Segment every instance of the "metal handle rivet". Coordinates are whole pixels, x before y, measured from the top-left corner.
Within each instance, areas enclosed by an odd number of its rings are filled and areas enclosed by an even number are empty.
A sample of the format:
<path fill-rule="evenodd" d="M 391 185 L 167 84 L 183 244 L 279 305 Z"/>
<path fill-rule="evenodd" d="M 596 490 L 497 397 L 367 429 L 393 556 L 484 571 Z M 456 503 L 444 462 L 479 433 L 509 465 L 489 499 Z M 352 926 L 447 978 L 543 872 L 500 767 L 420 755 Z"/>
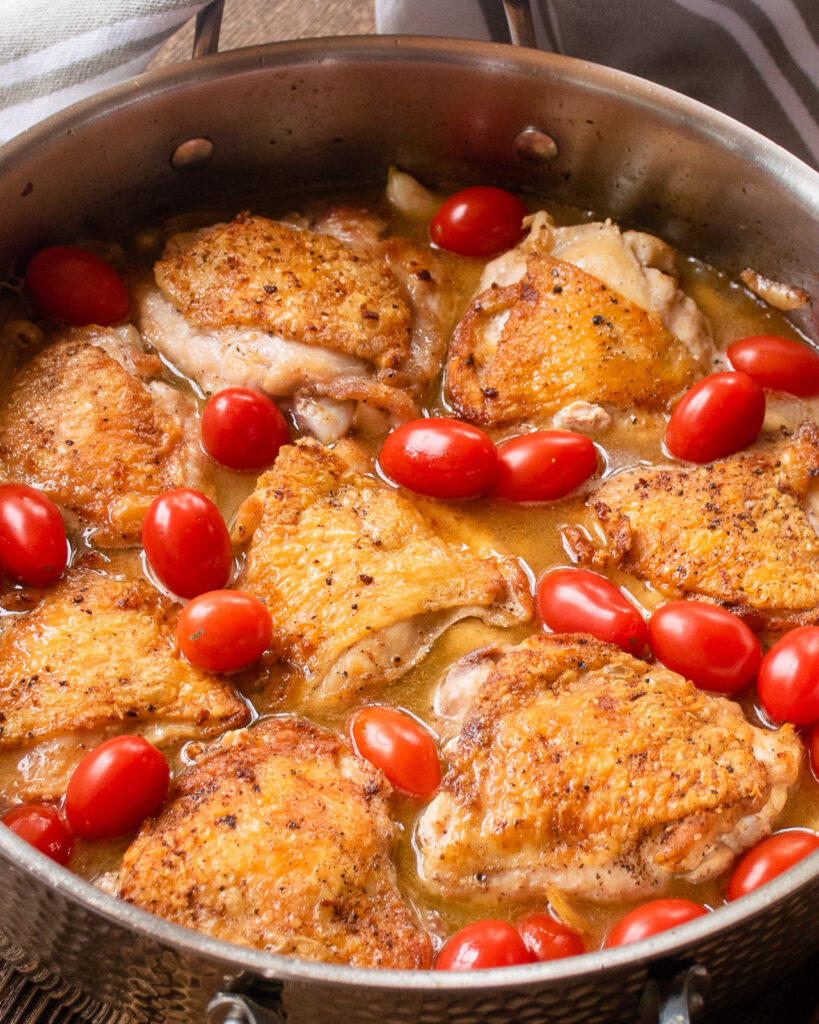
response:
<path fill-rule="evenodd" d="M 209 164 L 213 156 L 215 148 L 213 143 L 209 139 L 202 137 L 189 139 L 177 146 L 171 157 L 171 165 L 176 172 L 187 173 L 200 170 Z"/>
<path fill-rule="evenodd" d="M 545 164 L 550 162 L 558 156 L 558 147 L 556 142 L 548 133 L 533 127 L 528 127 L 521 130 L 515 138 L 514 143 L 515 152 L 521 159 L 533 164 Z"/>

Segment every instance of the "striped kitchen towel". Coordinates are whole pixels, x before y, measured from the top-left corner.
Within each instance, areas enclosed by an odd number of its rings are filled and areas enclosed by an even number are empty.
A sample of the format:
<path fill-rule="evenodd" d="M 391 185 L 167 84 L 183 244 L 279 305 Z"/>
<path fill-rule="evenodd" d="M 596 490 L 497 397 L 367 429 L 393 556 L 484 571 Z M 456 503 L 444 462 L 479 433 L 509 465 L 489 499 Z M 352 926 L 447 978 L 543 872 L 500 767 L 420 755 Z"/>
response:
<path fill-rule="evenodd" d="M 141 72 L 170 35 L 205 6 L 206 0 L 0 0 L 0 143 L 8 140 L 32 125 L 71 104 Z"/>

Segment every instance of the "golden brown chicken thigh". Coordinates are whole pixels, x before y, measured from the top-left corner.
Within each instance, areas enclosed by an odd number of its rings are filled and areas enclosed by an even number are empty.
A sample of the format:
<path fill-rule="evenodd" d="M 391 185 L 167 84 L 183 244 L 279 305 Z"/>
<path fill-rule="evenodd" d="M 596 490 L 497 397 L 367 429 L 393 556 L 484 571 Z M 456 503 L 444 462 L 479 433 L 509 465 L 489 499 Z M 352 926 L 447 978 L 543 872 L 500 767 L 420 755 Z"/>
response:
<path fill-rule="evenodd" d="M 116 329 L 94 328 L 70 329 L 34 357 L 13 379 L 8 401 L 0 408 L 0 467 L 10 479 L 37 487 L 69 512 L 79 529 L 88 530 L 94 544 L 105 548 L 139 544 L 142 519 L 153 499 L 164 491 L 181 485 L 208 490 L 203 478 L 203 457 L 199 445 L 195 403 L 161 381 L 144 381 L 162 371 L 160 359 L 138 351 Z"/>
<path fill-rule="evenodd" d="M 277 953 L 314 960 L 371 967 L 420 968 L 431 966 L 431 946 L 399 891 L 390 855 L 396 828 L 388 813 L 389 784 L 377 770 L 355 756 L 341 740 L 301 720 L 270 718 L 249 729 L 225 736 L 179 778 L 160 817 L 147 824 L 125 855 L 120 876 L 120 897 L 164 918 L 218 938 Z"/>
<path fill-rule="evenodd" d="M 774 732 L 749 725 L 735 702 L 703 693 L 680 676 L 660 666 L 652 666 L 585 635 L 540 635 L 514 647 L 478 650 L 454 665 L 436 698 L 450 764 L 440 792 L 422 813 L 417 830 L 421 878 L 444 897 L 471 897 L 498 903 L 520 897 L 544 895 L 548 887 L 604 902 L 661 891 L 674 876 L 701 882 L 728 868 L 734 856 L 768 834 L 800 772 L 802 746 L 790 724 Z"/>
<path fill-rule="evenodd" d="M 819 427 L 805 423 L 796 434 L 765 449 L 743 453 L 710 465 L 627 470 L 607 480 L 588 501 L 605 542 L 593 545 L 578 527 L 566 530 L 567 540 L 579 561 L 599 567 L 615 567 L 639 577 L 669 597 L 692 596 L 717 602 L 745 617 L 753 627 L 779 629 L 819 620 L 819 539 L 806 513 L 809 483 L 819 472 Z"/>
<path fill-rule="evenodd" d="M 59 582 L 47 590 L 31 610 L 14 619 L 0 640 L 0 801 L 61 796 L 71 772 L 86 750 L 113 734 L 138 733 L 162 747 L 184 740 L 216 735 L 247 720 L 248 710 L 226 679 L 210 676 L 187 663 L 177 651 L 175 636 L 177 608 L 131 570 L 118 574 L 116 566 L 106 565 L 103 573 L 88 565 L 70 569 Z"/>
<path fill-rule="evenodd" d="M 418 414 L 415 400 L 440 369 L 452 301 L 438 256 L 404 239 L 380 239 L 378 222 L 369 214 L 341 207 L 299 225 L 245 214 L 178 242 L 173 238 L 164 257 L 155 266 L 156 285 L 143 283 L 135 288 L 138 323 L 153 346 L 209 393 L 234 384 L 258 389 L 291 407 L 300 425 L 326 443 L 339 437 L 353 424 L 366 431 L 384 429 L 390 419 L 401 422 Z"/>
<path fill-rule="evenodd" d="M 274 623 L 274 649 L 280 660 L 271 670 L 272 678 L 288 679 L 288 691 L 316 707 L 342 699 L 401 675 L 426 654 L 436 637 L 455 621 L 473 615 L 500 626 L 528 620 L 533 610 L 526 576 L 516 559 L 496 554 L 494 538 L 445 504 L 404 494 L 376 479 L 364 452 L 352 442 L 342 442 L 332 451 L 309 439 L 281 450 L 273 469 L 259 479 L 256 490 L 240 509 L 233 540 L 247 546 L 247 559 L 239 584 L 266 601 Z"/>
<path fill-rule="evenodd" d="M 544 213 L 533 217 L 529 235 L 519 247 L 487 265 L 478 291 L 453 334 L 447 360 L 447 393 L 456 410 L 467 420 L 494 428 L 523 421 L 578 429 L 606 427 L 611 407 L 658 410 L 706 368 L 705 356 L 711 345 L 709 326 L 694 304 L 677 288 L 671 252 L 656 238 L 631 232 L 623 234 L 611 223 L 555 228 Z"/>

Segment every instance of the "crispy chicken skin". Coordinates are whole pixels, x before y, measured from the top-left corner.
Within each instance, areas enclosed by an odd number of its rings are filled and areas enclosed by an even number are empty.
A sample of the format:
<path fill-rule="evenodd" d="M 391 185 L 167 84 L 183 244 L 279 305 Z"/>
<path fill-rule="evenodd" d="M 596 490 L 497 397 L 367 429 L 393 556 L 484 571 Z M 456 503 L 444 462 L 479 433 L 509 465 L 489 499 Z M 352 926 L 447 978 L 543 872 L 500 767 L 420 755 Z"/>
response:
<path fill-rule="evenodd" d="M 390 855 L 396 828 L 388 813 L 389 786 L 382 774 L 352 753 L 340 739 L 303 721 L 273 718 L 223 738 L 179 778 L 161 815 L 146 826 L 126 853 L 120 875 L 120 897 L 151 912 L 215 937 L 272 952 L 326 962 L 385 968 L 425 968 L 431 965 L 431 946 L 400 893 Z"/>
<path fill-rule="evenodd" d="M 680 293 L 667 258 L 670 253 L 657 239 L 633 233 L 622 235 L 613 224 L 591 224 L 555 230 L 544 214 L 534 216 L 530 233 L 519 248 L 488 265 L 479 290 L 452 335 L 446 367 L 446 391 L 456 410 L 467 420 L 493 428 L 524 421 L 542 424 L 561 412 L 560 427 L 577 427 L 565 410 L 580 402 L 584 411 L 591 402 L 608 426 L 607 406 L 658 410 L 705 369 L 705 355 L 711 343 L 708 325 L 691 300 Z"/>
<path fill-rule="evenodd" d="M 239 510 L 233 540 L 247 546 L 247 559 L 240 585 L 265 600 L 272 615 L 279 664 L 271 669 L 274 676 L 295 668 L 305 679 L 298 689 L 304 702 L 319 705 L 349 696 L 403 674 L 427 653 L 436 636 L 458 619 L 473 615 L 501 626 L 527 620 L 533 612 L 528 582 L 517 560 L 495 553 L 493 537 L 444 504 L 403 494 L 368 474 L 373 470 L 361 449 L 351 441 L 341 442 L 332 451 L 309 439 L 282 449 L 272 470 L 259 479 L 257 489 Z"/>
<path fill-rule="evenodd" d="M 155 265 L 156 282 L 185 317 L 199 326 L 216 327 L 229 325 L 259 328 L 292 341 L 297 340 L 370 361 L 380 368 L 396 368 L 406 359 L 410 341 L 410 311 L 385 260 L 364 259 L 357 251 L 332 237 L 260 217 L 241 215 L 228 224 L 214 230 L 188 248 L 164 257 Z"/>
<path fill-rule="evenodd" d="M 415 400 L 438 373 L 445 346 L 445 329 L 453 318 L 453 300 L 441 258 L 405 239 L 379 237 L 386 224 L 354 207 L 339 206 L 296 224 L 243 214 L 230 222 L 170 243 L 154 271 L 156 284 L 141 282 L 134 287 L 138 324 L 151 344 L 209 393 L 234 384 L 256 388 L 289 405 L 300 425 L 326 443 L 343 435 L 352 426 L 371 433 L 419 415 Z"/>
<path fill-rule="evenodd" d="M 213 736 L 247 721 L 248 710 L 227 681 L 195 669 L 178 654 L 175 637 L 177 608 L 146 582 L 105 566 L 105 574 L 86 564 L 67 571 L 58 583 L 44 592 L 32 610 L 15 618 L 0 639 L 0 791 L 5 796 L 54 796 L 63 793 L 69 773 L 86 749 L 111 734 L 140 733 L 159 747 L 186 739 Z"/>
<path fill-rule="evenodd" d="M 805 511 L 809 483 L 819 472 L 819 427 L 807 422 L 791 437 L 762 450 L 746 452 L 709 465 L 626 470 L 607 480 L 588 501 L 604 539 L 602 546 L 593 545 L 578 527 L 565 530 L 567 541 L 579 561 L 601 568 L 615 567 L 639 577 L 669 597 L 701 597 L 723 605 L 743 616 L 755 628 L 779 629 L 819 621 L 819 539 Z"/>
<path fill-rule="evenodd" d="M 77 528 L 89 531 L 94 544 L 102 548 L 139 544 L 142 518 L 155 497 L 166 490 L 183 485 L 206 490 L 194 403 L 163 382 L 142 380 L 157 375 L 162 368 L 159 359 L 136 350 L 113 328 L 70 329 L 36 356 L 14 376 L 8 401 L 0 409 L 0 468 L 10 479 L 37 487 L 67 510 Z"/>
<path fill-rule="evenodd" d="M 451 764 L 440 791 L 422 814 L 417 831 L 421 876 L 434 891 L 445 897 L 472 897 L 497 903 L 545 893 L 547 887 L 601 901 L 648 895 L 663 889 L 674 876 L 696 881 L 713 877 L 730 865 L 733 856 L 767 835 L 800 771 L 802 746 L 790 724 L 774 732 L 750 726 L 736 703 L 706 694 L 663 666 L 652 666 L 585 635 L 540 635 L 514 647 L 473 652 L 452 668 L 436 700 L 445 732 L 458 736 L 446 747 Z"/>

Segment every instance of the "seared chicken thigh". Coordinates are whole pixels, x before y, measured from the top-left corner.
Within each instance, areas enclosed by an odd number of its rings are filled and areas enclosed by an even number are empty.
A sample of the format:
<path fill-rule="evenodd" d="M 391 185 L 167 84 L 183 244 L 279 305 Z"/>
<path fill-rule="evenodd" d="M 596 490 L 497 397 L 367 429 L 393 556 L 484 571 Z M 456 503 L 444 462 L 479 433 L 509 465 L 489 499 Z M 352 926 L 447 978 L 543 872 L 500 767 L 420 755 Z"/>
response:
<path fill-rule="evenodd" d="M 13 379 L 9 399 L 0 410 L 0 465 L 7 478 L 37 487 L 67 510 L 77 528 L 87 530 L 94 544 L 104 548 L 139 544 L 142 520 L 153 499 L 167 489 L 184 486 L 207 490 L 203 477 L 204 460 L 199 444 L 195 403 L 162 381 L 150 381 L 163 369 L 158 358 L 141 352 L 131 342 L 132 329 L 89 328 L 70 329 L 36 355 Z"/>
<path fill-rule="evenodd" d="M 371 967 L 423 968 L 431 965 L 431 946 L 400 893 L 390 855 L 396 827 L 388 812 L 389 785 L 380 773 L 352 753 L 340 739 L 300 720 L 268 719 L 247 730 L 229 734 L 211 748 L 179 778 L 161 815 L 148 824 L 126 853 L 120 876 L 119 896 L 151 912 L 215 937 L 272 952 L 321 961 Z"/>
<path fill-rule="evenodd" d="M 622 233 L 610 222 L 555 228 L 545 213 L 533 216 L 528 237 L 519 246 L 487 265 L 477 293 L 452 336 L 447 363 L 447 393 L 454 407 L 465 419 L 491 427 L 524 421 L 580 429 L 606 428 L 611 422 L 610 409 L 635 406 L 645 410 L 661 410 L 670 398 L 706 370 L 711 341 L 709 326 L 695 305 L 677 286 L 672 252 L 657 238 L 633 232 Z"/>
<path fill-rule="evenodd" d="M 239 584 L 265 601 L 274 621 L 274 648 L 280 662 L 271 668 L 272 679 L 289 679 L 288 692 L 317 707 L 402 675 L 427 653 L 435 638 L 455 621 L 471 615 L 502 626 L 528 620 L 532 613 L 531 596 L 525 574 L 515 559 L 496 554 L 494 539 L 453 509 L 434 501 L 408 497 L 368 474 L 372 469 L 359 446 L 347 440 L 330 451 L 310 439 L 282 449 L 272 470 L 259 479 L 256 491 L 240 509 L 234 533 L 235 542 L 247 544 L 247 561 Z M 296 684 L 294 670 L 304 678 Z"/>
<path fill-rule="evenodd" d="M 227 681 L 195 669 L 180 656 L 175 643 L 176 607 L 132 571 L 120 575 L 108 564 L 99 570 L 87 565 L 69 570 L 57 584 L 47 590 L 32 610 L 13 619 L 0 640 L 0 801 L 60 796 L 71 772 L 86 750 L 115 733 L 139 733 L 159 747 L 189 739 L 213 736 L 247 721 L 248 710 Z"/>
<path fill-rule="evenodd" d="M 710 465 L 627 470 L 611 477 L 588 501 L 604 540 L 598 548 L 578 527 L 565 530 L 568 543 L 579 561 L 604 568 L 611 565 L 643 579 L 669 597 L 690 596 L 712 600 L 742 615 L 755 627 L 778 629 L 819 620 L 819 539 L 807 513 L 808 486 L 819 472 L 819 427 L 805 423 L 794 436 L 764 450 L 743 453 Z"/>
<path fill-rule="evenodd" d="M 380 240 L 369 215 L 341 210 L 325 215 L 311 227 L 243 215 L 179 246 L 171 245 L 155 268 L 156 283 L 136 287 L 138 322 L 151 344 L 209 393 L 231 385 L 249 386 L 290 402 L 299 423 L 327 443 L 342 435 L 352 425 L 382 429 L 391 420 L 400 422 L 418 414 L 414 400 L 438 371 L 445 343 L 444 330 L 450 300 L 441 285 L 443 274 L 435 255 L 401 239 Z"/>
<path fill-rule="evenodd" d="M 736 702 L 702 693 L 680 676 L 583 635 L 540 635 L 516 647 L 475 651 L 453 666 L 436 699 L 451 765 L 439 793 L 423 812 L 417 830 L 421 878 L 442 897 L 471 897 L 497 903 L 545 894 L 547 887 L 605 902 L 662 891 L 674 876 L 701 882 L 727 869 L 735 855 L 767 835 L 799 774 L 803 746 L 789 724 L 774 732 L 749 725 Z"/>

